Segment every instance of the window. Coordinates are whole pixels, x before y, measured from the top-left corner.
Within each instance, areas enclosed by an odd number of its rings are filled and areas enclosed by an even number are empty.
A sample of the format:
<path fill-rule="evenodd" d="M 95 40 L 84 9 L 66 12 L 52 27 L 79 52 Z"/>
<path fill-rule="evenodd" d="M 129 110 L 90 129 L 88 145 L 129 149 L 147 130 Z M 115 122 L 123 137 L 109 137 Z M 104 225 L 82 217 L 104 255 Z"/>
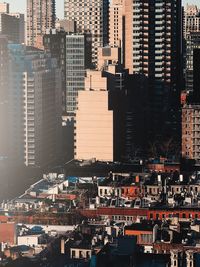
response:
<path fill-rule="evenodd" d="M 76 251 L 72 250 L 72 258 L 75 258 L 76 253 L 74 252 Z"/>
<path fill-rule="evenodd" d="M 88 250 L 86 253 L 86 258 L 89 259 L 90 257 L 90 252 Z"/>
<path fill-rule="evenodd" d="M 83 258 L 83 251 L 79 251 L 79 258 Z"/>

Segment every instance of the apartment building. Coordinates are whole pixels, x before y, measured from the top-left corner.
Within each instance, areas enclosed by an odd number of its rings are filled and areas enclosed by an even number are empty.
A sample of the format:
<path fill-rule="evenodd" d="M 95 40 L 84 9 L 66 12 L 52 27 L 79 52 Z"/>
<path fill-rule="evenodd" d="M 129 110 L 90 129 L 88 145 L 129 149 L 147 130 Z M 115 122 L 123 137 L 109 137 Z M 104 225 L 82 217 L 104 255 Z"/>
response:
<path fill-rule="evenodd" d="M 27 0 L 27 45 L 36 47 L 41 48 L 43 47 L 43 35 L 45 34 L 46 30 L 47 29 L 51 28 L 55 28 L 56 15 L 55 12 L 55 0 L 49 0 L 45 1 L 41 0 Z"/>
<path fill-rule="evenodd" d="M 75 21 L 76 23 L 77 32 L 82 33 L 86 33 L 90 36 L 92 45 L 92 62 L 95 66 L 97 63 L 97 53 L 98 47 L 102 47 L 108 44 L 109 24 L 109 0 L 65 0 L 65 5 L 64 9 L 65 15 L 65 19 L 69 21 Z"/>

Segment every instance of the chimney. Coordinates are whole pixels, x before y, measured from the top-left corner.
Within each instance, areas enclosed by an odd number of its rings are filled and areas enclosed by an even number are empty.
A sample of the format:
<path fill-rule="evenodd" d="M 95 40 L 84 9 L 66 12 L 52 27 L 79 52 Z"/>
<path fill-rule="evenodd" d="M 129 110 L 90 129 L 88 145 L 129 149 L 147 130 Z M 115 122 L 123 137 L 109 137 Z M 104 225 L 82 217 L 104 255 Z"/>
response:
<path fill-rule="evenodd" d="M 161 177 L 160 173 L 157 177 L 159 185 L 161 182 Z"/>
<path fill-rule="evenodd" d="M 139 183 L 140 182 L 140 178 L 138 174 L 135 178 L 135 183 Z"/>
<path fill-rule="evenodd" d="M 61 240 L 61 254 L 65 254 L 65 241 L 63 237 Z"/>

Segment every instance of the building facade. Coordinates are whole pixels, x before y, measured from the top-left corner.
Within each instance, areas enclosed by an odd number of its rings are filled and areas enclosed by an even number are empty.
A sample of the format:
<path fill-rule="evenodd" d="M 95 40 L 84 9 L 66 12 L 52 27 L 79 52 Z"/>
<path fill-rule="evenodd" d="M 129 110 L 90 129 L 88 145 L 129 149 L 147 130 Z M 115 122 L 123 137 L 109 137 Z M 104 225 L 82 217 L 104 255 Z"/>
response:
<path fill-rule="evenodd" d="M 107 87 L 107 79 L 102 76 L 102 71 L 88 71 L 85 81 L 85 91 L 79 91 L 78 96 L 78 108 L 76 113 L 75 122 L 75 152 L 74 159 L 80 159 L 89 160 L 93 158 L 97 160 L 104 161 L 113 161 L 114 157 L 113 156 L 113 111 L 109 109 L 109 101 Z"/>
<path fill-rule="evenodd" d="M 47 29 L 51 28 L 55 28 L 55 22 L 56 18 L 55 9 L 55 0 L 49 0 L 45 1 L 41 0 L 27 0 L 27 45 L 32 46 L 34 46 L 40 48 L 42 47 L 43 39 L 43 35 L 45 34 L 46 30 Z"/>
<path fill-rule="evenodd" d="M 48 30 L 44 36 L 43 42 L 45 50 L 51 53 L 52 56 L 56 58 L 60 67 L 62 71 L 63 89 L 63 112 L 70 116 L 74 116 L 76 109 L 76 103 L 77 99 L 78 91 L 84 89 L 84 84 L 85 72 L 86 68 L 91 68 L 91 45 L 90 41 L 85 34 L 77 33 L 68 33 L 63 30 Z"/>
<path fill-rule="evenodd" d="M 66 113 L 70 116 L 74 116 L 77 108 L 77 103 L 78 91 L 83 90 L 84 90 L 85 86 L 85 76 L 86 68 L 90 67 L 88 63 L 87 65 L 87 61 L 90 56 L 90 54 L 88 53 L 86 36 L 83 34 L 73 33 L 75 34 L 67 34 L 66 37 L 66 52 L 65 50 L 66 56 Z"/>
<path fill-rule="evenodd" d="M 56 164 L 56 161 L 59 161 L 61 150 L 61 129 L 62 125 L 61 118 L 61 98 L 62 94 L 61 81 L 61 75 L 60 70 L 57 65 L 56 59 L 51 58 L 50 54 L 46 54 L 40 50 L 32 48 L 27 48 L 22 45 L 9 45 L 9 49 L 11 58 L 12 82 L 11 92 L 12 102 L 12 117 L 14 117 L 15 111 L 18 110 L 17 116 L 13 122 L 13 131 L 12 141 L 14 144 L 13 148 L 18 147 L 19 152 L 25 165 L 31 167 L 47 166 L 50 164 Z M 13 97 L 16 93 L 19 99 Z M 16 155 L 16 151 L 13 151 L 13 155 Z"/>
<path fill-rule="evenodd" d="M 57 62 L 61 70 L 62 76 L 62 91 L 63 89 L 62 98 L 62 108 L 64 113 L 66 110 L 66 33 L 63 31 L 58 31 L 54 29 L 50 30 L 50 29 L 46 31 L 46 33 L 43 38 L 43 44 L 45 51 L 51 53 L 52 57 L 57 59 Z"/>
<path fill-rule="evenodd" d="M 199 128 L 200 122 L 200 105 L 187 105 L 183 107 L 182 112 L 182 157 L 189 159 L 193 159 L 199 162 L 200 158 L 200 126 Z"/>
<path fill-rule="evenodd" d="M 162 138 L 163 135 L 168 138 L 167 135 L 175 137 L 178 134 L 177 140 L 180 138 L 180 106 L 179 102 L 182 83 L 182 59 L 182 12 L 181 1 L 157 1 L 140 1 L 126 0 L 124 3 L 125 29 L 125 68 L 129 69 L 130 73 L 143 74 L 148 78 L 148 85 L 150 109 L 151 115 L 150 136 Z"/>
<path fill-rule="evenodd" d="M 112 0 L 110 5 L 109 14 L 110 18 L 109 23 L 109 45 L 113 46 L 117 46 L 122 47 L 123 35 L 123 0 Z"/>
<path fill-rule="evenodd" d="M 25 42 L 25 28 L 24 14 L 16 13 L 0 13 L 0 32 L 8 37 L 8 40 L 14 43 L 16 43 L 20 44 Z"/>
<path fill-rule="evenodd" d="M 108 42 L 108 31 L 109 31 L 108 27 L 109 16 L 108 12 L 109 8 L 109 0 L 83 0 L 79 1 L 75 0 L 65 0 L 65 8 L 64 6 L 65 14 L 65 19 L 69 21 L 76 21 L 77 32 L 82 33 L 88 33 L 91 39 L 92 47 L 92 62 L 95 66 L 97 62 L 97 51 L 98 47 L 105 46 Z"/>
<path fill-rule="evenodd" d="M 200 49 L 200 32 L 191 31 L 186 33 L 186 71 L 185 75 L 186 83 L 186 90 L 190 92 L 193 92 L 193 88 L 194 78 L 193 80 L 194 71 L 193 67 L 194 63 L 194 49 Z"/>
<path fill-rule="evenodd" d="M 186 34 L 189 32 L 199 32 L 200 30 L 200 9 L 195 5 L 191 5 L 187 4 L 185 9 L 184 12 L 184 35 L 186 38 Z"/>
<path fill-rule="evenodd" d="M 9 140 L 8 135 L 8 109 L 9 89 L 9 81 L 7 78 L 8 73 L 9 75 L 8 55 L 8 51 L 7 47 L 8 43 L 7 37 L 0 34 L 0 89 L 1 87 L 0 94 L 0 122 L 1 128 L 0 149 L 0 156 L 2 159 L 8 157 L 8 144 Z"/>
<path fill-rule="evenodd" d="M 197 48 L 193 50 L 193 103 L 200 104 L 200 75 L 199 77 L 200 69 L 200 48 Z"/>

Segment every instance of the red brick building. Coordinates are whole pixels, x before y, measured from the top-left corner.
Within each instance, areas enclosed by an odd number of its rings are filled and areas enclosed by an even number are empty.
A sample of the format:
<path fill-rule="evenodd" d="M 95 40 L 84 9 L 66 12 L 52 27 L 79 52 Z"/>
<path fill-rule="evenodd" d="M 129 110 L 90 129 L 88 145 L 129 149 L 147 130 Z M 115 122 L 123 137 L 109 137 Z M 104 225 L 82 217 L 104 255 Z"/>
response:
<path fill-rule="evenodd" d="M 0 242 L 6 243 L 11 246 L 16 244 L 16 224 L 13 222 L 1 222 L 0 225 Z"/>

